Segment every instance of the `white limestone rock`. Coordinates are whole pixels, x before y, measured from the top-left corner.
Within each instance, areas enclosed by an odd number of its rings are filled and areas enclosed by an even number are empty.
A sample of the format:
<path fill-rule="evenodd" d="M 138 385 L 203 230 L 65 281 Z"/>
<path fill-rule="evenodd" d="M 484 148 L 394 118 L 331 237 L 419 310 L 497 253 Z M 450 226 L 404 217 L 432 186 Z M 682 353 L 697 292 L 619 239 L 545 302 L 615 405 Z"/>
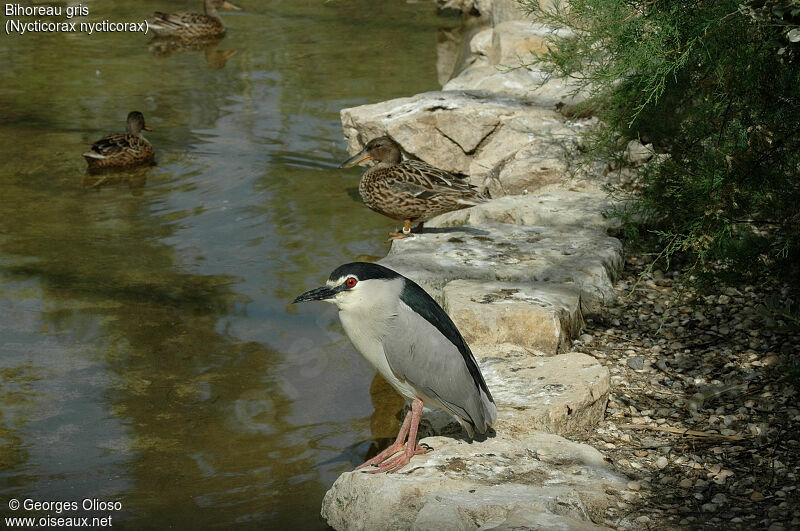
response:
<path fill-rule="evenodd" d="M 519 20 L 528 20 L 527 14 L 523 10 L 517 0 L 491 0 L 490 5 L 485 7 L 485 1 L 476 0 L 476 4 L 481 4 L 484 6 L 482 11 L 479 6 L 478 8 L 481 13 L 491 12 L 492 25 L 496 26 L 506 21 Z M 541 0 L 544 1 L 553 1 L 551 0 Z"/>
<path fill-rule="evenodd" d="M 573 286 L 548 283 L 528 283 L 494 282 L 467 280 L 455 280 L 445 286 L 443 292 L 443 307 L 462 333 L 468 343 L 473 349 L 480 345 L 495 345 L 506 343 L 521 345 L 541 351 L 548 355 L 554 355 L 565 350 L 584 324 L 580 304 L 579 291 Z"/>
<path fill-rule="evenodd" d="M 538 55 L 545 51 L 548 40 L 552 35 L 568 36 L 572 30 L 554 28 L 544 24 L 527 21 L 514 20 L 503 22 L 492 28 L 487 28 L 473 35 L 469 44 L 471 57 L 461 63 L 465 66 L 457 71 L 443 86 L 444 91 L 460 90 L 489 92 L 493 94 L 516 98 L 546 108 L 554 108 L 560 104 L 572 106 L 586 99 L 588 93 L 579 90 L 578 84 L 567 79 L 549 78 L 546 73 L 533 64 L 533 54 Z"/>
<path fill-rule="evenodd" d="M 438 410 L 424 412 L 421 441 L 434 449 L 427 454 L 413 457 L 411 463 L 397 473 L 374 475 L 348 471 L 338 478 L 323 500 L 322 515 L 334 529 L 475 529 L 482 526 L 487 529 L 521 525 L 532 528 L 595 529 L 593 522 L 614 501 L 614 493 L 625 488 L 625 480 L 611 471 L 599 452 L 589 446 L 572 442 L 552 433 L 565 433 L 594 426 L 602 417 L 609 391 L 609 372 L 592 357 L 581 353 L 569 353 L 552 357 L 538 356 L 536 352 L 520 346 L 506 344 L 495 346 L 477 346 L 473 350 L 498 407 L 498 418 L 494 432 L 481 440 L 467 441 L 459 425 L 448 415 Z"/>
<path fill-rule="evenodd" d="M 408 155 L 448 171 L 468 175 L 473 184 L 480 185 L 492 171 L 497 175 L 504 195 L 520 193 L 565 180 L 570 167 L 569 162 L 579 134 L 578 127 L 568 123 L 555 111 L 531 105 L 515 100 L 482 94 L 456 92 L 431 92 L 370 105 L 344 109 L 341 114 L 349 151 L 354 154 L 373 138 L 387 134 L 396 140 Z"/>
<path fill-rule="evenodd" d="M 470 53 L 477 58 L 483 58 L 488 65 L 488 57 L 491 51 L 493 36 L 493 28 L 485 28 L 473 35 L 469 43 Z"/>
<path fill-rule="evenodd" d="M 624 159 L 635 167 L 642 165 L 652 159 L 655 153 L 652 144 L 643 145 L 637 140 L 631 140 L 626 147 L 624 154 Z"/>
<path fill-rule="evenodd" d="M 432 228 L 410 238 L 394 241 L 388 256 L 378 262 L 397 271 L 420 284 L 435 298 L 441 302 L 443 287 L 452 280 L 463 279 L 517 282 L 551 282 L 570 285 L 579 290 L 583 312 L 587 314 L 599 311 L 603 303 L 614 299 L 612 284 L 622 266 L 622 247 L 620 241 L 606 235 L 604 231 L 575 227 L 548 227 L 487 223 L 476 226 L 445 228 Z"/>
<path fill-rule="evenodd" d="M 482 143 L 493 134 L 504 118 L 528 112 L 527 107 L 522 103 L 498 97 L 457 92 L 430 92 L 374 104 L 344 109 L 340 112 L 349 151 L 354 154 L 373 138 L 387 134 L 400 144 L 406 153 L 447 171 L 464 174 L 468 172 L 473 158 Z"/>
<path fill-rule="evenodd" d="M 501 120 L 496 132 L 484 141 L 482 148 L 472 159 L 468 173 L 473 184 L 481 184 L 490 172 L 495 171 L 507 194 L 520 193 L 527 188 L 531 191 L 544 185 L 563 180 L 568 172 L 569 145 L 573 144 L 578 133 L 564 122 L 562 117 L 554 111 L 540 108 L 532 108 L 527 112 L 514 115 Z"/>
<path fill-rule="evenodd" d="M 567 155 L 564 147 L 573 143 L 578 134 L 577 130 L 564 122 L 564 118 L 555 111 L 529 105 L 516 100 L 483 94 L 455 91 L 451 92 L 428 92 L 414 96 L 342 110 L 341 115 L 349 151 L 356 154 L 370 139 L 387 134 L 396 140 L 408 154 L 447 171 L 470 175 L 473 184 L 480 184 L 489 172 L 502 161 L 519 153 L 518 162 L 509 165 L 502 177 L 508 176 L 509 188 L 513 190 L 526 186 L 525 176 L 530 175 L 540 179 L 543 172 L 549 173 L 548 182 L 565 171 Z M 533 164 L 529 171 L 524 166 Z"/>
<path fill-rule="evenodd" d="M 384 529 L 507 529 L 511 528 L 588 530 L 600 528 L 591 521 L 599 519 L 603 510 L 614 502 L 614 494 L 625 489 L 625 479 L 611 471 L 598 451 L 586 445 L 571 442 L 558 436 L 536 433 L 518 439 L 499 434 L 485 441 L 469 443 L 451 438 L 435 437 L 424 440 L 435 449 L 426 455 L 414 457 L 411 464 L 398 473 L 388 475 L 351 472 L 341 474 L 323 500 L 322 517 L 336 530 Z"/>
<path fill-rule="evenodd" d="M 464 225 L 476 226 L 492 222 L 521 225 L 558 226 L 572 226 L 602 230 L 616 229 L 619 225 L 619 219 L 608 217 L 603 213 L 613 206 L 607 195 L 602 193 L 592 193 L 563 190 L 554 190 L 535 194 L 506 196 L 469 208 L 440 215 L 426 223 L 426 227 L 452 227 Z"/>
<path fill-rule="evenodd" d="M 560 29 L 544 24 L 518 20 L 501 22 L 493 27 L 491 48 L 488 57 L 491 65 L 505 65 L 509 67 L 515 67 L 532 62 L 531 54 L 538 55 L 546 52 L 548 43 L 553 36 L 562 37 L 569 37 L 574 33 L 568 29 Z"/>
<path fill-rule="evenodd" d="M 492 93 L 499 96 L 512 97 L 536 105 L 547 108 L 554 108 L 560 104 L 568 106 L 573 106 L 584 101 L 589 93 L 580 90 L 576 83 L 568 79 L 558 78 L 548 79 L 545 73 L 533 67 L 522 67 L 511 69 L 505 68 L 495 65 L 488 65 L 477 62 L 465 69 L 442 86 L 444 91 L 470 91 Z"/>
<path fill-rule="evenodd" d="M 484 345 L 476 344 L 472 350 L 481 367 L 482 373 L 498 407 L 498 420 L 495 426 L 496 431 L 514 437 L 520 437 L 533 432 L 542 432 L 564 435 L 592 427 L 602 420 L 609 391 L 609 372 L 593 358 L 585 354 L 572 352 L 551 356 L 530 347 L 507 343 L 498 345 Z M 448 414 L 441 410 L 426 410 L 420 428 L 421 437 L 446 434 L 464 436 L 461 426 Z"/>

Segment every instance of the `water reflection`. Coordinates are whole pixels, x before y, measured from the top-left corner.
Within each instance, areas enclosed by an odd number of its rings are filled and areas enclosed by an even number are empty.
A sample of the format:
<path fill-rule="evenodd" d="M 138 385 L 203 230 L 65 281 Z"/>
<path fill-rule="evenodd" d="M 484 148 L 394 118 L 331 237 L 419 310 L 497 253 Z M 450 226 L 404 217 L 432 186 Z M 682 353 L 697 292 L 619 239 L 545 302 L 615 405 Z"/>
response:
<path fill-rule="evenodd" d="M 395 436 L 401 400 L 383 384 L 371 383 L 374 373 L 344 338 L 333 307 L 286 308 L 291 297 L 324 280 L 333 268 L 360 255 L 383 256 L 393 222 L 369 211 L 347 194 L 359 177 L 335 168 L 345 154 L 338 114 L 341 107 L 436 89 L 435 44 L 437 25 L 430 5 L 372 1 L 332 2 L 286 0 L 247 6 L 248 12 L 229 17 L 225 49 L 239 51 L 220 69 L 208 69 L 193 51 L 154 58 L 141 35 L 42 34 L 0 40 L 0 102 L 5 116 L 0 125 L 0 345 L 0 496 L 43 500 L 120 499 L 125 510 L 114 519 L 134 527 L 206 525 L 287 525 L 320 528 L 319 505 L 324 491 L 374 440 Z M 106 131 L 110 118 L 133 107 L 142 110 L 155 130 L 148 137 L 156 151 L 156 166 L 88 176 L 80 154 Z M 133 20 L 163 7 L 161 1 L 90 3 L 91 19 Z"/>
<path fill-rule="evenodd" d="M 86 172 L 83 178 L 83 187 L 87 190 L 92 190 L 99 191 L 99 189 L 105 187 L 126 186 L 132 195 L 141 195 L 146 184 L 148 175 L 153 168 L 148 167 L 143 168 L 127 169 L 121 171 L 119 168 L 108 169 L 104 171 L 99 170 L 90 172 Z"/>
<path fill-rule="evenodd" d="M 206 41 L 189 42 L 180 40 L 173 39 L 155 38 L 148 43 L 148 47 L 155 57 L 163 58 L 167 58 L 176 53 L 193 52 L 203 52 L 206 66 L 212 69 L 219 69 L 224 68 L 228 60 L 237 53 L 237 50 L 229 49 L 219 49 L 219 46 L 223 39 L 217 39 Z"/>

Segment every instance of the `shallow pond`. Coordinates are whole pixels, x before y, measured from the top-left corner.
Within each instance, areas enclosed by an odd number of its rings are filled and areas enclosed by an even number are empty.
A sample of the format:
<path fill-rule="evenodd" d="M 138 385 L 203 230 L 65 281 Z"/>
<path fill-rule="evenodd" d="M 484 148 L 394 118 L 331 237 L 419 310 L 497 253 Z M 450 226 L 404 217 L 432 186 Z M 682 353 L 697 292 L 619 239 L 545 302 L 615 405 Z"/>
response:
<path fill-rule="evenodd" d="M 293 296 L 322 284 L 333 267 L 363 255 L 384 255 L 387 232 L 397 224 L 366 209 L 357 199 L 358 169 L 336 169 L 346 155 L 338 113 L 341 108 L 436 89 L 436 29 L 459 24 L 457 19 L 436 18 L 433 2 L 411 3 L 399 0 L 241 0 L 243 12 L 223 12 L 229 34 L 218 46 L 203 50 L 163 50 L 148 46 L 149 37 L 134 33 L 33 33 L 0 37 L 0 356 L 0 515 L 113 517 L 113 524 L 128 527 L 324 527 L 318 515 L 322 495 L 338 475 L 363 459 L 373 441 L 394 435 L 401 401 L 378 380 L 342 334 L 334 308 L 324 304 L 288 305 Z M 156 148 L 156 166 L 110 174 L 87 175 L 80 153 L 105 133 L 122 131 L 128 110 L 141 110 L 154 131 L 146 135 Z M 140 21 L 155 10 L 198 9 L 200 2 L 116 0 L 112 2 L 84 1 L 91 21 Z M 122 510 L 7 510 L 8 499 L 46 501 L 119 500 Z"/>

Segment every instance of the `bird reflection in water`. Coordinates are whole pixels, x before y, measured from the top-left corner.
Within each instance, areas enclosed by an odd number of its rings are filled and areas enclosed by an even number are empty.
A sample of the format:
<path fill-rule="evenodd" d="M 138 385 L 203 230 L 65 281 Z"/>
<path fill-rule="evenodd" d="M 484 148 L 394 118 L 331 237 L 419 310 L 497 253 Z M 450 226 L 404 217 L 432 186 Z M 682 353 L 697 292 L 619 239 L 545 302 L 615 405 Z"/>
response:
<path fill-rule="evenodd" d="M 142 195 L 146 184 L 148 175 L 153 167 L 143 167 L 135 169 L 122 171 L 112 169 L 88 171 L 85 174 L 82 182 L 84 190 L 98 190 L 103 187 L 110 187 L 122 185 L 127 185 L 132 196 L 137 196 Z"/>
<path fill-rule="evenodd" d="M 225 67 L 228 60 L 237 53 L 237 50 L 220 50 L 219 46 L 223 39 L 206 40 L 196 41 L 186 41 L 177 39 L 161 38 L 154 38 L 148 45 L 151 52 L 157 57 L 169 57 L 176 53 L 191 51 L 203 51 L 206 64 L 210 69 L 221 69 Z"/>

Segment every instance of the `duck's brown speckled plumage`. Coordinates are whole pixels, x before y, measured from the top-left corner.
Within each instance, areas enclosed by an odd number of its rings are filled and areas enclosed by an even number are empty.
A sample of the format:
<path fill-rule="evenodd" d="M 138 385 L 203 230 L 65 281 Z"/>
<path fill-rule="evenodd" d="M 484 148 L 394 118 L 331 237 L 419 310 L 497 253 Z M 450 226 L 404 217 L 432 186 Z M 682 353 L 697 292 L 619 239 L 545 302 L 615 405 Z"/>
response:
<path fill-rule="evenodd" d="M 133 166 L 152 162 L 154 155 L 153 147 L 141 134 L 141 130 L 151 130 L 146 125 L 142 113 L 133 110 L 127 117 L 126 134 L 111 134 L 104 137 L 94 143 L 89 151 L 83 154 L 88 164 L 90 169 Z"/>
<path fill-rule="evenodd" d="M 193 40 L 220 38 L 224 36 L 226 31 L 224 23 L 217 10 L 219 8 L 225 8 L 239 10 L 240 8 L 224 0 L 205 0 L 205 13 L 184 12 L 170 13 L 157 12 L 153 14 L 153 19 L 148 21 L 149 27 L 153 30 L 157 37 Z"/>
<path fill-rule="evenodd" d="M 487 201 L 487 198 L 480 194 L 475 187 L 462 178 L 424 162 L 415 160 L 402 160 L 400 147 L 393 139 L 384 136 L 371 140 L 362 151 L 343 163 L 341 167 L 349 167 L 371 158 L 378 163 L 363 174 L 359 186 L 359 192 L 365 204 L 371 209 L 393 219 L 406 221 L 406 232 L 411 222 L 418 223 L 426 221 L 440 214 L 473 206 Z"/>

